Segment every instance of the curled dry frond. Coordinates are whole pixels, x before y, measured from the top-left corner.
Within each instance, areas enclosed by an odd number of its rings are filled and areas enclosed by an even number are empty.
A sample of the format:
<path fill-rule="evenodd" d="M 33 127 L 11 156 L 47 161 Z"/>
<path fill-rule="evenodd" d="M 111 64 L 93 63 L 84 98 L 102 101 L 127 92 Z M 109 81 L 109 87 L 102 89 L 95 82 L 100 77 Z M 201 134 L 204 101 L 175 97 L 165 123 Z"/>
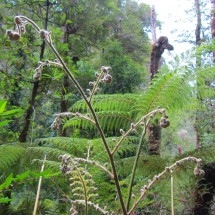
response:
<path fill-rule="evenodd" d="M 139 203 L 143 198 L 146 194 L 149 189 L 158 181 L 165 175 L 169 173 L 170 175 L 172 171 L 179 167 L 182 163 L 187 162 L 195 162 L 196 164 L 196 166 L 194 170 L 194 174 L 197 176 L 204 176 L 204 172 L 201 168 L 201 166 L 202 160 L 194 157 L 187 157 L 185 158 L 184 158 L 175 162 L 174 164 L 168 167 L 166 167 L 164 171 L 157 175 L 155 175 L 153 179 L 148 181 L 148 185 L 144 185 L 142 189 L 140 191 L 141 193 L 138 199 L 137 199 L 128 213 L 128 215 L 132 214 L 132 213 Z"/>
<path fill-rule="evenodd" d="M 46 60 L 44 62 L 40 61 L 38 62 L 38 66 L 35 70 L 35 75 L 34 73 L 33 79 L 36 81 L 40 80 L 42 76 L 43 67 L 46 66 L 53 66 L 62 68 L 63 67 L 61 63 L 56 59 L 54 61 Z"/>
<path fill-rule="evenodd" d="M 14 18 L 14 22 L 16 26 L 16 30 L 15 31 L 13 30 L 7 30 L 6 33 L 8 37 L 11 41 L 17 41 L 21 38 L 21 34 L 22 35 L 26 32 L 26 28 L 25 27 L 28 22 L 21 19 L 20 16 L 15 16 Z"/>
<path fill-rule="evenodd" d="M 166 128 L 170 126 L 170 122 L 168 118 L 168 116 L 164 115 L 160 120 L 160 125 L 162 128 Z"/>
<path fill-rule="evenodd" d="M 59 156 L 59 159 L 61 159 L 61 163 L 60 168 L 61 172 L 69 176 L 70 186 L 72 189 L 72 198 L 71 202 L 72 206 L 70 210 L 73 214 L 77 214 L 74 212 L 76 211 L 74 205 L 81 204 L 81 205 L 85 205 L 85 207 L 91 206 L 92 207 L 97 211 L 101 212 L 103 214 L 110 214 L 107 210 L 107 208 L 104 209 L 97 204 L 94 204 L 91 200 L 91 199 L 96 197 L 99 195 L 94 192 L 98 189 L 93 185 L 95 184 L 93 180 L 92 176 L 85 168 L 81 166 L 79 161 L 83 161 L 85 163 L 89 162 L 87 161 L 89 160 L 73 158 L 66 154 L 64 155 Z"/>

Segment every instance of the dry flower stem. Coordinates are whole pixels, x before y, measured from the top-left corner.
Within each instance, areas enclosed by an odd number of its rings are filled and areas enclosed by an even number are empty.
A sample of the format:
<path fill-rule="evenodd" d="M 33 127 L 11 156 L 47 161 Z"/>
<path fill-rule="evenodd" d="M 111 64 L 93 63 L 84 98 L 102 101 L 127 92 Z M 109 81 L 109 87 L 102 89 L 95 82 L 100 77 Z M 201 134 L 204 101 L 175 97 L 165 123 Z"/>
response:
<path fill-rule="evenodd" d="M 143 122 L 143 121 L 142 117 L 138 122 L 131 127 L 121 138 L 117 144 L 116 144 L 114 148 L 111 152 L 112 155 L 114 155 L 114 154 L 117 150 L 128 135 L 130 133 L 139 125 Z M 159 113 L 164 112 L 164 109 L 155 109 L 155 110 L 151 112 L 144 116 L 146 118 L 150 116 L 151 115 L 156 114 L 154 113 Z"/>
<path fill-rule="evenodd" d="M 168 173 L 172 170 L 176 168 L 183 163 L 187 161 L 189 161 L 196 162 L 198 166 L 199 164 L 201 161 L 201 160 L 194 157 L 188 157 L 184 158 L 180 160 L 175 162 L 174 164 L 169 167 L 165 168 L 165 170 L 159 174 L 160 175 L 154 177 L 152 181 L 146 186 L 144 187 L 147 189 L 144 189 L 140 196 L 137 200 L 133 205 L 129 212 L 128 211 L 127 215 L 131 215 L 132 213 L 135 209 L 139 203 L 145 196 L 147 192 L 155 183 L 156 182 L 161 179 L 161 177 Z"/>
<path fill-rule="evenodd" d="M 78 161 L 76 162 L 81 162 L 91 164 L 96 166 L 103 170 L 105 172 L 113 179 L 115 177 L 113 175 L 108 169 L 97 162 L 93 161 L 86 159 L 88 160 L 81 158 L 75 158 L 72 160 Z"/>
<path fill-rule="evenodd" d="M 36 215 L 37 210 L 38 206 L 39 198 L 41 187 L 42 180 L 42 176 L 40 176 L 39 179 L 37 192 L 36 197 L 34 208 L 33 215 Z M 43 172 L 45 164 L 46 156 L 46 154 L 43 161 L 43 164 L 41 168 L 41 174 Z"/>
<path fill-rule="evenodd" d="M 99 205 L 97 205 L 90 201 L 88 201 L 88 205 L 93 207 L 94 208 L 98 211 L 102 213 L 103 214 L 109 214 L 109 212 L 104 209 L 103 210 L 100 206 L 99 208 Z M 74 204 L 84 204 L 85 203 L 84 200 L 72 200 L 71 202 Z"/>
<path fill-rule="evenodd" d="M 91 103 L 92 98 L 96 91 L 98 85 L 100 81 L 104 74 L 104 70 L 101 69 L 101 71 L 98 77 L 97 78 L 97 79 L 93 87 L 92 91 L 90 95 L 89 102 Z"/>
<path fill-rule="evenodd" d="M 51 37 L 52 36 L 48 35 L 49 36 L 48 40 L 47 38 L 44 39 L 56 56 L 62 65 L 65 71 L 70 78 L 73 82 L 82 96 L 85 102 L 89 108 L 95 121 L 95 124 L 97 128 L 103 143 L 108 154 L 114 177 L 114 181 L 116 186 L 118 195 L 120 202 L 123 214 L 126 215 L 128 215 L 127 214 L 121 190 L 117 173 L 113 157 L 111 153 L 110 149 L 108 145 L 104 134 L 102 130 L 95 112 L 92 106 L 90 101 L 88 101 L 87 97 L 84 92 L 83 90 L 77 81 L 73 76 L 61 57 L 55 48 L 52 43 Z M 20 16 L 20 18 L 22 18 L 26 20 L 34 26 L 38 32 L 40 32 L 40 28 L 34 22 L 28 18 L 24 16 Z"/>
<path fill-rule="evenodd" d="M 174 215 L 174 178 L 172 170 L 170 170 L 171 176 L 171 207 L 172 215 Z"/>

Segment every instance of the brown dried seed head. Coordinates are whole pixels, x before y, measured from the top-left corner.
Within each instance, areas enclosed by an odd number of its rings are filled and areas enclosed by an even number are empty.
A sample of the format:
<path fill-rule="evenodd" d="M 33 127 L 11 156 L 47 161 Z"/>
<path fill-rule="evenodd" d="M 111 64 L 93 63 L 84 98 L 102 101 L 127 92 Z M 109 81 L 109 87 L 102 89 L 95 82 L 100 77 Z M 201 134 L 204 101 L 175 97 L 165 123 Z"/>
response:
<path fill-rule="evenodd" d="M 8 38 L 12 41 L 18 41 L 20 39 L 20 35 L 15 31 L 8 30 L 6 33 L 7 33 Z"/>
<path fill-rule="evenodd" d="M 169 127 L 170 123 L 170 122 L 167 116 L 163 116 L 160 121 L 160 125 L 162 128 L 166 128 Z"/>
<path fill-rule="evenodd" d="M 112 76 L 110 74 L 106 74 L 104 77 L 103 81 L 106 83 L 108 83 L 108 84 L 112 82 Z"/>
<path fill-rule="evenodd" d="M 40 35 L 41 39 L 47 39 L 48 37 L 48 33 L 49 35 L 48 31 L 44 30 L 40 30 Z"/>
<path fill-rule="evenodd" d="M 22 24 L 22 21 L 20 17 L 19 16 L 15 16 L 14 19 L 15 24 L 20 25 Z"/>
<path fill-rule="evenodd" d="M 6 33 L 8 35 L 9 35 L 14 31 L 10 30 L 7 30 Z"/>
<path fill-rule="evenodd" d="M 112 68 L 111 67 L 103 66 L 102 65 L 101 69 L 104 73 L 108 73 Z"/>
<path fill-rule="evenodd" d="M 33 77 L 34 80 L 36 81 L 40 80 L 41 76 L 41 73 L 40 72 L 36 72 Z"/>

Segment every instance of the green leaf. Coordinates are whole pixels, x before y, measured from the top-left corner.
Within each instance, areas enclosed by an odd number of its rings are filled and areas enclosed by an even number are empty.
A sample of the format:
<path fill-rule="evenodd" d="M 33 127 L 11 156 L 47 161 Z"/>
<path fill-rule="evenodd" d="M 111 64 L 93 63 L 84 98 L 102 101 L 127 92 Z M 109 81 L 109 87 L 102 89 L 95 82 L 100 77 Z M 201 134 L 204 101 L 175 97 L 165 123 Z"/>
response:
<path fill-rule="evenodd" d="M 15 177 L 14 181 L 18 182 L 16 181 L 21 181 L 29 177 L 30 173 L 30 170 L 27 171 L 19 175 L 16 175 L 16 179 Z"/>
<path fill-rule="evenodd" d="M 3 113 L 3 112 L 5 109 L 7 102 L 8 101 L 2 100 L 0 102 L 0 114 Z"/>
<path fill-rule="evenodd" d="M 4 183 L 6 188 L 7 187 L 10 185 L 14 178 L 13 177 L 13 173 L 11 173 L 6 179 Z"/>
<path fill-rule="evenodd" d="M 12 117 L 16 115 L 17 114 L 21 113 L 23 111 L 20 109 L 15 109 L 7 111 L 6 111 L 2 114 L 0 114 L 1 119 L 4 119 Z"/>
<path fill-rule="evenodd" d="M 0 198 L 0 203 L 8 203 L 12 201 L 14 199 L 10 199 L 7 197 L 5 198 Z"/>
<path fill-rule="evenodd" d="M 0 122 L 0 127 L 1 127 L 7 124 L 13 120 L 8 120 Z"/>
<path fill-rule="evenodd" d="M 13 180 L 14 178 L 13 177 L 13 173 L 11 173 L 6 179 L 4 183 L 0 185 L 0 190 L 1 190 L 5 188 L 9 187 L 9 186 Z"/>

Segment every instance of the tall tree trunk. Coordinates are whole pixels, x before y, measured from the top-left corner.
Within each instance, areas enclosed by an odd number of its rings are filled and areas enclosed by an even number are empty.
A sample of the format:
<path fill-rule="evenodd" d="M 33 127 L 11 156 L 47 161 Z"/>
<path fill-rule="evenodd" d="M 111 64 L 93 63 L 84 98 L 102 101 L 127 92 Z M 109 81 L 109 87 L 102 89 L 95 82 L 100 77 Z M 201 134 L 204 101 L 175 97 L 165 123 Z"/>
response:
<path fill-rule="evenodd" d="M 157 38 L 156 37 L 156 16 L 155 7 L 153 4 L 151 7 L 151 23 L 150 21 L 151 25 L 151 29 L 152 37 L 152 41 L 155 42 Z"/>
<path fill-rule="evenodd" d="M 211 30 L 212 38 L 215 39 L 215 0 L 211 0 Z M 215 62 L 215 51 L 213 51 L 213 62 Z"/>
<path fill-rule="evenodd" d="M 33 83 L 33 87 L 31 97 L 26 113 L 25 119 L 25 123 L 23 128 L 19 136 L 19 141 L 22 142 L 26 142 L 28 134 L 29 129 L 30 127 L 32 115 L 33 115 L 35 107 L 35 100 L 38 93 L 39 85 L 40 87 L 40 81 L 36 81 Z M 48 22 L 49 10 L 51 3 L 47 0 L 46 3 L 46 16 L 44 25 L 44 29 L 47 30 Z M 45 48 L 45 42 L 44 40 L 41 46 L 40 56 L 40 60 L 42 60 L 44 56 Z"/>
<path fill-rule="evenodd" d="M 196 37 L 196 45 L 198 45 L 196 46 L 201 45 L 201 26 L 202 28 L 201 19 L 201 15 L 200 4 L 200 0 L 195 0 L 195 8 L 196 12 L 197 22 L 195 33 Z"/>
<path fill-rule="evenodd" d="M 62 112 L 66 112 L 68 111 L 67 98 L 66 100 L 65 96 L 67 92 L 68 87 L 69 89 L 69 79 L 68 75 L 65 74 L 63 80 L 63 84 L 61 98 L 60 106 L 60 110 L 61 114 Z M 63 126 L 60 126 L 60 128 L 59 132 L 60 136 L 66 136 L 66 129 L 63 129 Z"/>
<path fill-rule="evenodd" d="M 201 20 L 200 2 L 200 0 L 195 0 L 195 8 L 196 12 L 197 22 L 195 33 L 196 39 L 196 46 L 202 45 L 201 44 L 201 25 L 202 27 Z M 195 123 L 196 139 L 196 148 L 200 148 L 201 146 L 201 134 L 199 124 L 199 117 L 200 113 L 198 110 L 196 113 Z M 196 60 L 196 67 L 200 67 L 201 65 L 201 55 L 197 55 Z M 198 76 L 197 78 L 197 99 L 200 100 L 202 99 L 198 97 L 199 85 Z"/>
<path fill-rule="evenodd" d="M 61 114 L 62 112 L 66 112 L 68 111 L 67 98 L 66 100 L 65 96 L 68 90 L 69 86 L 69 78 L 67 74 L 65 74 L 63 80 L 62 88 L 61 93 L 60 110 Z M 69 33 L 70 33 L 69 28 L 70 30 L 69 26 L 70 28 L 69 24 L 66 24 L 66 25 L 62 27 L 62 29 L 64 33 L 64 34 L 62 38 L 62 43 L 68 43 Z M 61 124 L 59 131 L 59 135 L 62 136 L 66 136 L 66 129 L 63 129 L 63 127 Z M 65 56 L 69 55 L 67 54 L 69 53 L 65 52 Z"/>

